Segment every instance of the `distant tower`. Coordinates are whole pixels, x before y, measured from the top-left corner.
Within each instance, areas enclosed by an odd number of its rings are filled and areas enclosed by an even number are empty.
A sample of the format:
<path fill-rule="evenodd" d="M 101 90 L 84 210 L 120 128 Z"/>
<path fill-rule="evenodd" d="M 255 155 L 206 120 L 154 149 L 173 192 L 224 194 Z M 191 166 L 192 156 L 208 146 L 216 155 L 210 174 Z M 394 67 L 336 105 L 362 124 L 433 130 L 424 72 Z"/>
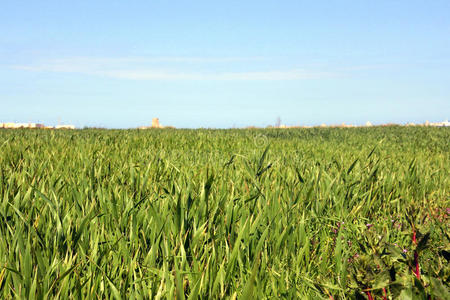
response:
<path fill-rule="evenodd" d="M 276 128 L 279 128 L 281 124 L 281 118 L 279 117 L 277 117 L 275 125 Z"/>
<path fill-rule="evenodd" d="M 157 118 L 153 118 L 152 121 L 152 128 L 160 128 L 159 119 Z"/>

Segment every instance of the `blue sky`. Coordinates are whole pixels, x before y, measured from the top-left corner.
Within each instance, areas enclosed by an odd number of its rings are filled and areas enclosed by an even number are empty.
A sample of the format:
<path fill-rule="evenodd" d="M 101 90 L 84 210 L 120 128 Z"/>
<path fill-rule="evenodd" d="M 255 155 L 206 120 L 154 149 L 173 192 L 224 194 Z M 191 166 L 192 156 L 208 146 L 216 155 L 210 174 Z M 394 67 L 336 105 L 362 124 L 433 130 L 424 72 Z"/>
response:
<path fill-rule="evenodd" d="M 278 116 L 286 125 L 307 125 L 348 123 L 363 124 L 367 121 L 374 123 L 441 121 L 450 117 L 450 1 L 185 1 L 2 1 L 0 13 L 0 121 L 39 122 L 54 125 L 59 121 L 82 126 L 99 126 L 111 128 L 127 128 L 150 124 L 153 117 L 159 117 L 161 123 L 178 127 L 219 127 L 266 126 L 275 123 Z"/>

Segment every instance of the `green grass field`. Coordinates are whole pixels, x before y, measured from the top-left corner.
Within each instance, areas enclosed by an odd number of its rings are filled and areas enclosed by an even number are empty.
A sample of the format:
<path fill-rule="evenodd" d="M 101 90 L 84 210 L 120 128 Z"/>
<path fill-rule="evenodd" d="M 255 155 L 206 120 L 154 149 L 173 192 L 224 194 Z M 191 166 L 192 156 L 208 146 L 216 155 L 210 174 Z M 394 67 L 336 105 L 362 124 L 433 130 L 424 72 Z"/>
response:
<path fill-rule="evenodd" d="M 450 136 L 450 128 L 393 127 L 346 129 L 180 130 L 97 130 L 61 131 L 31 130 L 0 130 L 0 299 L 49 299 L 58 298 L 121 299 L 213 299 L 217 298 L 246 299 L 284 298 L 313 299 L 449 299 Z"/>

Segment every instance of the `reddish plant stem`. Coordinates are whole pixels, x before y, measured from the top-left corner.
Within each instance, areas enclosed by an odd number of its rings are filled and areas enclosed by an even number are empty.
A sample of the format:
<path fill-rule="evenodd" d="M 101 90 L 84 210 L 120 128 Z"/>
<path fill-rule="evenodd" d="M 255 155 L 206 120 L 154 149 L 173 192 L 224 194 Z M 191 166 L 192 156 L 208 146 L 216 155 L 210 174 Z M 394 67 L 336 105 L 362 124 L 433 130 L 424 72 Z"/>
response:
<path fill-rule="evenodd" d="M 414 275 L 415 273 L 416 278 L 420 280 L 420 270 L 418 254 L 417 250 L 415 250 L 414 253 L 414 264 L 415 268 L 413 271 Z M 412 240 L 414 245 L 417 245 L 416 231 L 413 225 L 413 233 Z"/>
<path fill-rule="evenodd" d="M 415 268 L 414 273 L 418 280 L 420 280 L 420 271 L 419 260 L 417 251 L 415 251 L 414 254 L 414 260 Z"/>
<path fill-rule="evenodd" d="M 366 293 L 368 297 L 368 300 L 374 300 L 374 299 L 370 291 L 367 291 Z"/>
<path fill-rule="evenodd" d="M 383 295 L 384 293 L 383 297 L 383 300 L 387 300 L 387 295 L 386 288 L 381 289 L 383 290 Z"/>

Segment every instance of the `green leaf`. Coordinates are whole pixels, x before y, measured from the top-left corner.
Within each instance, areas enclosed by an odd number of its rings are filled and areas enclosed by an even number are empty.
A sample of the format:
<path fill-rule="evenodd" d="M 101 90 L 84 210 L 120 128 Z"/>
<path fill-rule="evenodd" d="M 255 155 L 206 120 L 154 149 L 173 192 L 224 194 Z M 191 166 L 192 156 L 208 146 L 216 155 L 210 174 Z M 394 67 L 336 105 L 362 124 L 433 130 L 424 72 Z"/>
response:
<path fill-rule="evenodd" d="M 443 284 L 441 280 L 433 277 L 430 278 L 431 282 L 431 294 L 441 299 L 450 299 L 450 293 L 447 287 Z"/>
<path fill-rule="evenodd" d="M 253 293 L 255 285 L 255 279 L 258 273 L 258 271 L 260 260 L 260 254 L 259 252 L 256 256 L 251 273 L 250 277 L 245 285 L 241 299 L 246 299 L 250 300 L 255 299 L 254 293 Z"/>
<path fill-rule="evenodd" d="M 347 175 L 350 174 L 353 169 L 356 165 L 357 161 L 358 163 L 359 158 L 355 159 L 354 161 L 350 166 L 347 171 Z"/>

